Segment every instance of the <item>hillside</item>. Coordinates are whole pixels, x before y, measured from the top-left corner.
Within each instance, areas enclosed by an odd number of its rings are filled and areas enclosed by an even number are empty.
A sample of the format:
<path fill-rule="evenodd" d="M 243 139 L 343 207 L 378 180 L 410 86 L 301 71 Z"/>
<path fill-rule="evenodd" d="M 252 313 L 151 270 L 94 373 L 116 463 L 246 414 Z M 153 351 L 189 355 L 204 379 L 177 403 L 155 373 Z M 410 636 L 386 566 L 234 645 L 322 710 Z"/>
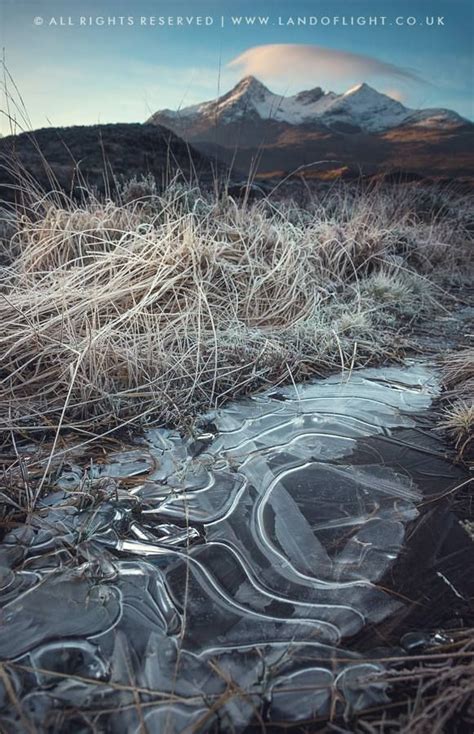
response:
<path fill-rule="evenodd" d="M 13 187 L 18 185 L 18 177 L 28 173 L 43 189 L 60 188 L 67 191 L 79 191 L 82 184 L 104 191 L 109 187 L 113 188 L 115 179 L 153 174 L 159 184 L 164 183 L 179 171 L 185 179 L 192 179 L 195 173 L 203 183 L 212 181 L 215 170 L 215 165 L 201 153 L 164 127 L 137 123 L 129 124 L 114 124 L 41 129 L 34 132 L 5 137 L 0 140 L 0 193 L 3 198 L 11 199 L 14 195 Z"/>

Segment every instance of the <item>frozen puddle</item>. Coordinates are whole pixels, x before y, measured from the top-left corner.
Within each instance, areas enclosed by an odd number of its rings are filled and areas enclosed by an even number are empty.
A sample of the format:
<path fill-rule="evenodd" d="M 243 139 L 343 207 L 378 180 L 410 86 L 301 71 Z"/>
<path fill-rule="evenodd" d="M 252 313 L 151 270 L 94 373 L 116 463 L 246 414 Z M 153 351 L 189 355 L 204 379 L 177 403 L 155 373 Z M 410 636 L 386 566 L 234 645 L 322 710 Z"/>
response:
<path fill-rule="evenodd" d="M 431 371 L 418 365 L 401 368 L 361 370 L 345 380 L 338 376 L 241 400 L 203 418 L 199 433 L 186 441 L 170 430 L 153 430 L 130 450 L 108 456 L 108 463 L 89 469 L 89 485 L 109 479 L 109 499 L 93 509 L 79 510 L 72 500 L 78 490 L 84 491 L 84 469 L 67 466 L 58 481 L 58 490 L 28 526 L 9 532 L 0 548 L 1 659 L 13 661 L 11 685 L 24 710 L 22 720 L 0 678 L 0 729 L 10 732 L 25 732 L 25 717 L 40 731 L 69 731 L 160 732 L 241 731 L 256 717 L 288 722 L 382 702 L 388 693 L 378 676 L 382 664 L 364 658 L 345 640 L 397 612 L 404 602 L 379 582 L 396 561 L 404 544 L 407 525 L 417 518 L 422 492 L 403 462 L 386 462 L 380 449 L 361 458 L 360 445 L 375 436 L 392 447 L 394 431 L 416 428 L 419 416 L 426 412 L 439 388 Z M 420 455 L 430 451 L 426 441 L 419 447 Z"/>

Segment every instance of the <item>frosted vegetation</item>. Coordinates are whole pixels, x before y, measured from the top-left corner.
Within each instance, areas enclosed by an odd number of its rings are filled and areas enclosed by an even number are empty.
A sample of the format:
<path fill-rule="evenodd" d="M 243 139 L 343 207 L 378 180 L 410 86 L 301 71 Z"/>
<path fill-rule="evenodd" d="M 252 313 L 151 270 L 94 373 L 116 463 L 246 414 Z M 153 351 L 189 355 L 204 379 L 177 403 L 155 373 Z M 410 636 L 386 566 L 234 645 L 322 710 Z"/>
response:
<path fill-rule="evenodd" d="M 0 347 L 2 361 L 0 401 L 4 425 L 27 436 L 73 427 L 89 437 L 129 421 L 136 426 L 159 422 L 189 427 L 196 412 L 214 408 L 232 398 L 283 382 L 297 382 L 307 377 L 400 358 L 408 345 L 412 324 L 442 306 L 445 284 L 467 278 L 472 220 L 466 198 L 434 188 L 390 187 L 369 190 L 335 187 L 306 197 L 305 206 L 278 195 L 252 203 L 235 201 L 224 193 L 218 196 L 176 183 L 160 194 L 151 179 L 126 183 L 115 200 L 102 201 L 87 193 L 79 204 L 56 195 L 36 197 L 27 209 L 4 214 L 1 254 Z"/>

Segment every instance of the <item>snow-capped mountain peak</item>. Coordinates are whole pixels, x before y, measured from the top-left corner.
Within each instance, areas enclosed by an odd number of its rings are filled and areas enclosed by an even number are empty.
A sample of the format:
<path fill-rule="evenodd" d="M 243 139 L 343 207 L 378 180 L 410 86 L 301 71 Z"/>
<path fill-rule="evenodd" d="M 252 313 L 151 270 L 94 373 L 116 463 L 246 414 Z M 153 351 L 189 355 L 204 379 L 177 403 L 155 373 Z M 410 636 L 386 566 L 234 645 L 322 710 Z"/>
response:
<path fill-rule="evenodd" d="M 268 88 L 254 76 L 248 75 L 240 80 L 234 87 L 230 92 L 239 93 L 254 93 L 269 92 Z"/>
<path fill-rule="evenodd" d="M 341 123 L 355 125 L 368 132 L 377 132 L 401 124 L 412 112 L 398 101 L 376 90 L 365 83 L 361 83 L 335 98 L 333 102 L 327 109 L 325 113 L 326 123 L 330 124 Z"/>
<path fill-rule="evenodd" d="M 187 107 L 177 111 L 167 110 L 158 111 L 147 121 L 152 123 L 169 124 L 171 120 L 176 122 L 180 120 L 182 124 L 207 118 L 225 123 L 234 122 L 244 119 L 249 120 L 274 120 L 296 125 L 305 122 L 314 121 L 337 96 L 332 92 L 325 93 L 320 86 L 288 97 L 271 92 L 266 86 L 253 76 L 246 76 L 241 80 L 228 92 L 214 100 Z"/>
<path fill-rule="evenodd" d="M 380 93 L 372 87 L 366 83 L 362 82 L 352 87 L 343 94 L 344 97 L 363 94 L 367 96 L 372 95 L 380 95 Z"/>
<path fill-rule="evenodd" d="M 266 108 L 272 104 L 274 96 L 266 86 L 253 76 L 246 76 L 241 80 L 228 92 L 220 97 L 214 102 L 203 103 L 212 111 L 220 116 L 228 111 L 233 112 L 239 117 L 243 109 L 248 113 L 255 112 L 264 117 L 267 111 Z"/>
<path fill-rule="evenodd" d="M 275 94 L 256 78 L 250 75 L 243 78 L 228 92 L 213 100 L 183 108 L 177 111 L 160 110 L 147 121 L 170 127 L 179 134 L 185 134 L 190 127 L 197 126 L 200 130 L 212 125 L 271 120 L 292 125 L 311 124 L 337 131 L 376 133 L 385 131 L 413 120 L 420 124 L 429 119 L 431 126 L 465 123 L 456 113 L 445 110 L 428 110 L 416 111 L 408 108 L 398 101 L 380 92 L 363 82 L 340 94 L 325 92 L 320 86 L 289 96 Z"/>

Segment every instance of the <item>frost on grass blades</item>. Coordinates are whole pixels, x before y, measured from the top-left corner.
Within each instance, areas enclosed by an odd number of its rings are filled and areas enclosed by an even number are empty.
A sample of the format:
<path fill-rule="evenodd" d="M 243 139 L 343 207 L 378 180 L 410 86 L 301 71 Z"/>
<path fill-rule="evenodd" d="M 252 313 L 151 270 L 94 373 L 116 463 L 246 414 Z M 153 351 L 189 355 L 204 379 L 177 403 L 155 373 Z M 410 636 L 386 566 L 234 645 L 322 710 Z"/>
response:
<path fill-rule="evenodd" d="M 92 435 L 129 421 L 137 427 L 153 420 L 187 426 L 195 413 L 221 404 L 228 399 L 282 382 L 383 360 L 400 359 L 410 342 L 410 329 L 419 317 L 439 311 L 446 281 L 464 278 L 469 261 L 469 207 L 466 199 L 416 187 L 369 191 L 352 187 L 332 188 L 322 197 L 316 197 L 304 208 L 290 200 L 267 199 L 243 206 L 225 195 L 219 197 L 176 183 L 159 195 L 150 184 L 133 182 L 117 192 L 115 201 L 89 198 L 81 203 L 41 196 L 31 202 L 28 209 L 6 214 L 3 252 L 0 347 L 2 351 L 1 418 L 7 428 L 31 436 L 72 427 Z"/>

